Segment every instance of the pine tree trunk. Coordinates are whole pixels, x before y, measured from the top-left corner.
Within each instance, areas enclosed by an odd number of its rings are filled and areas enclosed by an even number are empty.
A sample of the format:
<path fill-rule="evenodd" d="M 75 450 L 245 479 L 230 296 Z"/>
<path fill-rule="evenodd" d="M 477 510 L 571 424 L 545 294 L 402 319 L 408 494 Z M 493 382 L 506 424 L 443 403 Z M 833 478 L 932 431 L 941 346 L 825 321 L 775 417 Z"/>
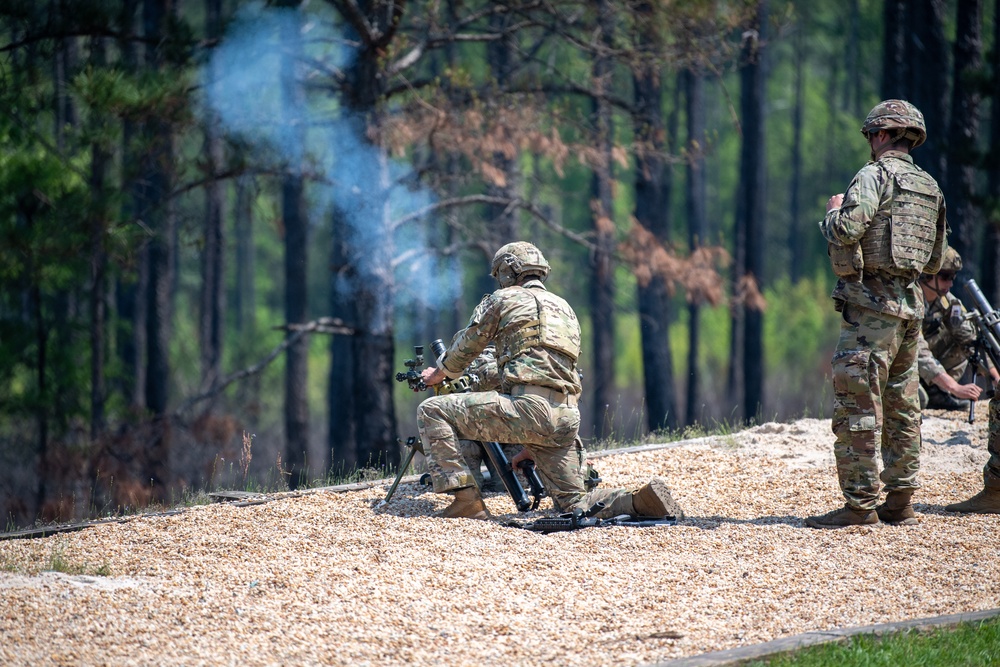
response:
<path fill-rule="evenodd" d="M 661 109 L 663 93 L 658 61 L 655 57 L 634 74 L 635 114 L 635 134 L 642 149 L 638 155 L 635 173 L 635 218 L 665 246 L 669 241 L 672 170 L 664 165 L 664 131 Z M 647 425 L 649 431 L 678 428 L 678 418 L 669 333 L 670 321 L 669 296 L 664 276 L 654 274 L 648 285 L 637 285 L 637 296 L 640 324 Z M 640 49 L 649 54 L 656 52 L 660 43 L 648 20 L 639 35 Z M 652 11 L 646 3 L 642 7 L 647 17 Z"/>
<path fill-rule="evenodd" d="M 612 413 L 618 406 L 612 405 L 614 388 L 615 363 L 614 306 L 614 275 L 612 259 L 615 247 L 615 232 L 611 175 L 613 138 L 611 104 L 599 95 L 593 102 L 593 112 L 597 129 L 596 143 L 598 147 L 600 164 L 595 167 L 592 180 L 594 239 L 594 248 L 591 260 L 591 306 L 593 361 L 592 371 L 594 436 L 600 439 L 608 436 L 612 427 L 611 420 Z M 600 39 L 605 46 L 610 46 L 613 34 L 612 9 L 608 2 L 599 1 L 597 10 L 599 19 Z M 610 90 L 611 65 L 608 57 L 600 56 L 595 59 L 593 70 L 594 87 L 598 91 Z"/>
<path fill-rule="evenodd" d="M 146 366 L 145 361 L 146 339 L 146 295 L 148 279 L 148 260 L 147 245 L 144 241 L 137 249 L 134 273 L 122 272 L 117 275 L 115 293 L 118 328 L 116 333 L 117 353 L 122 370 L 118 388 L 131 411 L 137 414 L 145 407 Z M 136 120 L 127 119 L 123 120 L 121 152 L 123 165 L 121 189 L 124 194 L 121 215 L 124 220 L 136 220 L 143 205 L 140 184 L 141 168 L 133 167 L 141 163 L 133 144 L 140 130 Z M 121 66 L 126 73 L 135 76 L 139 67 L 135 36 L 135 26 L 139 0 L 124 0 L 119 15 L 119 29 L 122 37 L 117 41 Z"/>
<path fill-rule="evenodd" d="M 759 0 L 756 22 L 759 37 L 755 43 L 750 39 L 744 48 L 741 76 L 741 111 L 743 136 L 740 177 L 741 216 L 740 223 L 744 230 L 745 250 L 745 271 L 743 278 L 762 289 L 763 284 L 765 220 L 766 208 L 764 193 L 766 174 L 765 145 L 765 87 L 766 77 L 765 54 L 767 36 L 768 0 Z M 763 361 L 763 319 L 761 310 L 750 303 L 744 303 L 744 333 L 743 344 L 744 420 L 749 422 L 758 418 L 762 409 L 764 368 Z M 752 287 L 748 281 L 744 286 Z"/>
<path fill-rule="evenodd" d="M 307 280 L 308 226 L 305 197 L 305 185 L 302 170 L 304 165 L 294 162 L 287 165 L 287 171 L 282 184 L 282 212 L 285 235 L 284 261 L 285 283 L 285 320 L 289 325 L 307 322 Z M 287 348 L 286 356 L 285 397 L 285 420 L 286 442 L 285 463 L 290 488 L 294 489 L 308 481 L 307 461 L 309 440 L 308 379 L 308 337 L 303 337 Z M 304 150 L 306 138 L 302 115 L 304 111 L 304 94 L 298 70 L 298 61 L 302 52 L 301 23 L 297 21 L 283 25 L 281 38 L 283 47 L 282 76 L 283 123 L 291 130 L 294 145 Z M 300 154 L 303 150 L 293 150 L 293 154 Z"/>
<path fill-rule="evenodd" d="M 924 115 L 927 132 L 927 141 L 919 150 L 917 161 L 930 175 L 940 182 L 946 181 L 946 152 L 949 105 L 948 63 L 949 59 L 948 42 L 944 33 L 945 0 L 914 0 L 908 4 L 907 19 L 908 24 L 906 58 L 909 65 L 908 87 L 903 92 L 906 98 L 918 107 Z"/>
<path fill-rule="evenodd" d="M 685 206 L 688 223 L 688 242 L 692 252 L 705 243 L 707 235 L 705 152 L 706 130 L 704 100 L 704 78 L 701 72 L 696 70 L 687 70 L 683 75 L 686 103 L 688 153 Z M 700 338 L 701 332 L 700 303 L 692 300 L 687 307 L 689 316 L 685 424 L 689 425 L 698 422 L 701 409 L 701 378 L 699 362 Z"/>
<path fill-rule="evenodd" d="M 101 144 L 95 141 L 91 146 L 90 195 L 91 275 L 90 315 L 91 323 L 91 394 L 90 436 L 95 442 L 105 428 L 105 403 L 106 399 L 105 364 L 107 309 L 107 251 L 105 247 L 105 236 L 107 229 L 106 184 L 111 156 Z M 91 39 L 91 62 L 95 68 L 102 68 L 107 64 L 103 38 L 96 37 Z"/>
<path fill-rule="evenodd" d="M 798 282 L 803 276 L 803 264 L 804 260 L 800 229 L 801 206 L 802 150 L 803 119 L 804 109 L 804 62 L 806 58 L 805 41 L 805 21 L 800 21 L 796 26 L 793 38 L 794 60 L 794 105 L 792 113 L 792 143 L 790 159 L 790 177 L 789 230 L 788 241 L 790 276 L 792 283 Z"/>
<path fill-rule="evenodd" d="M 949 242 L 963 258 L 964 267 L 973 275 L 977 275 L 980 262 L 979 250 L 982 244 L 982 228 L 980 210 L 976 191 L 981 90 L 974 80 L 982 73 L 982 42 L 981 38 L 982 0 L 959 0 L 957 15 L 957 35 L 954 47 L 954 83 L 951 104 L 951 117 L 947 147 L 947 175 L 944 185 L 949 223 L 952 229 Z"/>
<path fill-rule="evenodd" d="M 217 116 L 209 110 L 205 119 L 205 154 L 209 179 L 205 189 L 205 214 L 203 235 L 200 323 L 200 343 L 202 358 L 202 386 L 207 389 L 220 378 L 223 349 L 225 301 L 224 282 L 225 269 L 224 260 L 225 239 L 223 222 L 225 215 L 225 194 L 223 184 L 213 177 L 222 169 L 224 161 L 224 147 Z M 209 40 L 220 38 L 222 34 L 222 0 L 206 0 L 206 34 Z"/>
<path fill-rule="evenodd" d="M 986 226 L 987 234 L 984 244 L 982 275 L 982 289 L 995 307 L 1000 303 L 1000 249 L 1000 48 L 996 48 L 1000 43 L 1000 0 L 994 0 L 994 34 L 992 54 L 992 73 L 990 129 L 990 148 L 988 152 L 989 160 L 987 164 L 988 184 L 987 198 L 989 215 Z"/>
<path fill-rule="evenodd" d="M 507 243 L 520 240 L 518 208 L 499 204 L 488 206 L 490 223 L 489 228 L 492 232 L 492 247 L 498 248 Z M 493 41 L 487 43 L 487 60 L 497 85 L 502 89 L 507 86 L 515 45 L 512 41 L 511 33 L 505 33 L 505 38 Z M 520 186 L 520 176 L 517 158 L 509 158 L 499 152 L 494 152 L 493 163 L 504 176 L 506 182 L 502 184 L 488 183 L 487 190 L 488 194 L 512 200 L 518 197 Z M 499 33 L 514 19 L 510 13 L 499 13 L 491 16 L 490 25 L 492 31 Z"/>
<path fill-rule="evenodd" d="M 174 138 L 169 124 L 162 119 L 152 118 L 143 124 L 144 139 L 150 147 L 144 155 L 139 187 L 141 204 L 137 214 L 147 222 L 152 234 L 148 245 L 147 326 L 147 369 L 145 399 L 147 408 L 161 420 L 148 450 L 147 473 L 155 497 L 160 500 L 166 499 L 171 482 L 169 429 L 165 416 L 167 410 L 170 375 L 169 348 L 171 321 L 172 275 L 175 233 L 174 205 L 169 198 L 173 177 L 170 168 L 174 161 Z M 144 0 L 143 11 L 144 32 L 147 44 L 146 63 L 149 70 L 160 70 L 168 67 L 163 46 L 168 28 L 175 18 L 176 5 L 166 0 Z"/>
<path fill-rule="evenodd" d="M 358 465 L 357 423 L 355 417 L 357 411 L 355 405 L 358 383 L 354 365 L 354 339 L 342 336 L 332 336 L 330 343 L 331 366 L 329 376 L 328 401 L 328 438 L 332 465 L 335 472 L 340 473 L 353 471 Z M 333 230 L 330 266 L 332 286 L 330 312 L 349 326 L 358 327 L 357 300 L 354 296 L 356 276 L 351 264 L 349 247 L 346 239 L 349 226 L 342 211 L 335 209 L 331 221 Z"/>
<path fill-rule="evenodd" d="M 883 65 L 881 90 L 883 99 L 898 99 L 908 97 L 909 85 L 909 64 L 907 57 L 908 8 L 910 3 L 906 0 L 884 0 L 883 15 L 884 35 Z"/>

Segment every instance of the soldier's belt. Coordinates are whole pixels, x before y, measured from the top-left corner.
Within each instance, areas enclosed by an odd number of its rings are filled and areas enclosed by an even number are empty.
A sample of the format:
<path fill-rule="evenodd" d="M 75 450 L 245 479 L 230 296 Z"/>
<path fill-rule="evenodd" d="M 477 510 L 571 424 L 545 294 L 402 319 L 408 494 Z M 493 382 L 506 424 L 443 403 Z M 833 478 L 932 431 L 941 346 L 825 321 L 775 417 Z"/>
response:
<path fill-rule="evenodd" d="M 565 404 L 571 406 L 576 406 L 579 398 L 575 395 L 565 394 L 550 388 L 540 387 L 532 385 L 516 385 L 511 388 L 510 395 L 514 397 L 522 395 L 535 395 L 544 398 L 554 404 Z"/>

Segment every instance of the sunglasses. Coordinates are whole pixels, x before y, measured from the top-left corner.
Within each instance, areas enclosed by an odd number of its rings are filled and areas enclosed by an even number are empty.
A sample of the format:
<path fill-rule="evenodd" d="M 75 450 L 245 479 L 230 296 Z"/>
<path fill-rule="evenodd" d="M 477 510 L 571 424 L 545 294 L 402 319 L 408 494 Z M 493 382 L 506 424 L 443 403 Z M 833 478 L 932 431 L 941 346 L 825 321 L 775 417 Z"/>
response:
<path fill-rule="evenodd" d="M 942 280 L 947 281 L 954 281 L 956 273 L 952 272 L 940 272 L 936 275 Z"/>

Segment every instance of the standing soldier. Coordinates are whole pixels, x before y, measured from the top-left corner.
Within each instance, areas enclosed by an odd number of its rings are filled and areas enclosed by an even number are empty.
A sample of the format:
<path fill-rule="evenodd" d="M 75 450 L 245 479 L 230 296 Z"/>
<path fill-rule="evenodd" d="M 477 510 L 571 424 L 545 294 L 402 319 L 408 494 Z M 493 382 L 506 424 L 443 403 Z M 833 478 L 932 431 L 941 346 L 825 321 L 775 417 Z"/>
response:
<path fill-rule="evenodd" d="M 577 508 L 586 510 L 599 501 L 607 505 L 596 517 L 607 518 L 623 514 L 658 517 L 683 515 L 663 479 L 655 478 L 638 490 L 599 489 L 586 493 L 582 450 L 577 435 L 581 417 L 577 405 L 582 390 L 577 365 L 582 337 L 575 313 L 566 301 L 545 289 L 543 284 L 550 267 L 541 252 L 531 243 L 517 242 L 500 247 L 493 259 L 491 273 L 501 288 L 483 298 L 475 310 L 467 327 L 458 333 L 435 367 L 426 368 L 420 376 L 428 386 L 459 376 L 492 341 L 496 347 L 501 390 L 433 396 L 419 404 L 417 420 L 435 492 L 452 494 L 455 500 L 442 512 L 442 517 L 488 519 L 487 509 L 459 449 L 459 439 L 521 444 L 530 455 L 556 507 L 565 511 Z"/>
<path fill-rule="evenodd" d="M 838 281 L 832 296 L 842 317 L 840 336 L 832 362 L 835 403 L 832 423 L 839 482 L 847 503 L 843 508 L 805 519 L 812 528 L 833 528 L 882 522 L 908 525 L 917 523 L 910 498 L 919 485 L 917 479 L 921 439 L 917 365 L 917 348 L 924 308 L 923 297 L 916 283 L 920 273 L 937 273 L 947 246 L 944 196 L 934 179 L 914 164 L 909 152 L 926 141 L 924 117 L 912 104 L 901 100 L 885 100 L 872 109 L 860 130 L 870 145 L 872 160 L 856 174 L 845 194 L 834 195 L 828 202 L 826 216 L 820 224 Z M 885 466 L 880 478 L 888 494 L 884 503 L 879 505 L 878 452 Z"/>
<path fill-rule="evenodd" d="M 975 356 L 976 326 L 967 318 L 967 312 L 961 301 L 950 292 L 956 275 L 962 268 L 962 260 L 957 251 L 950 247 L 945 252 L 939 273 L 933 275 L 923 274 L 919 279 L 924 298 L 925 312 L 922 323 L 922 335 L 927 345 L 921 345 L 918 357 L 918 368 L 921 380 L 920 395 L 922 409 L 969 410 L 969 400 L 978 400 L 982 390 L 974 383 L 960 384 L 971 360 Z M 988 364 L 988 372 L 995 383 L 1000 376 L 992 364 Z"/>

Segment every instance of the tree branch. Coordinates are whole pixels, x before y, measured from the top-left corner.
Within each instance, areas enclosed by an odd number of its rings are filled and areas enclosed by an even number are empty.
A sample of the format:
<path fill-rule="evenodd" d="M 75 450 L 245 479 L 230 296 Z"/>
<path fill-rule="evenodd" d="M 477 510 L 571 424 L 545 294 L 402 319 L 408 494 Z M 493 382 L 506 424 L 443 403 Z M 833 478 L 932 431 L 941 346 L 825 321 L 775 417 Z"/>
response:
<path fill-rule="evenodd" d="M 534 204 L 519 198 L 514 198 L 486 195 L 470 195 L 442 200 L 395 220 L 390 223 L 390 229 L 394 231 L 403 225 L 420 218 L 434 211 L 457 206 L 476 204 L 490 204 L 522 209 L 533 215 L 549 228 L 561 235 L 591 250 L 595 248 L 595 244 L 584 236 L 568 229 L 552 220 Z"/>
<path fill-rule="evenodd" d="M 173 417 L 178 418 L 185 412 L 196 404 L 215 396 L 235 382 L 261 372 L 286 349 L 308 334 L 315 333 L 322 333 L 334 335 L 354 335 L 356 330 L 347 326 L 339 319 L 327 317 L 323 317 L 304 324 L 287 324 L 273 329 L 289 331 L 289 335 L 262 360 L 256 364 L 231 374 L 216 383 L 208 390 L 184 401 L 173 413 Z"/>

